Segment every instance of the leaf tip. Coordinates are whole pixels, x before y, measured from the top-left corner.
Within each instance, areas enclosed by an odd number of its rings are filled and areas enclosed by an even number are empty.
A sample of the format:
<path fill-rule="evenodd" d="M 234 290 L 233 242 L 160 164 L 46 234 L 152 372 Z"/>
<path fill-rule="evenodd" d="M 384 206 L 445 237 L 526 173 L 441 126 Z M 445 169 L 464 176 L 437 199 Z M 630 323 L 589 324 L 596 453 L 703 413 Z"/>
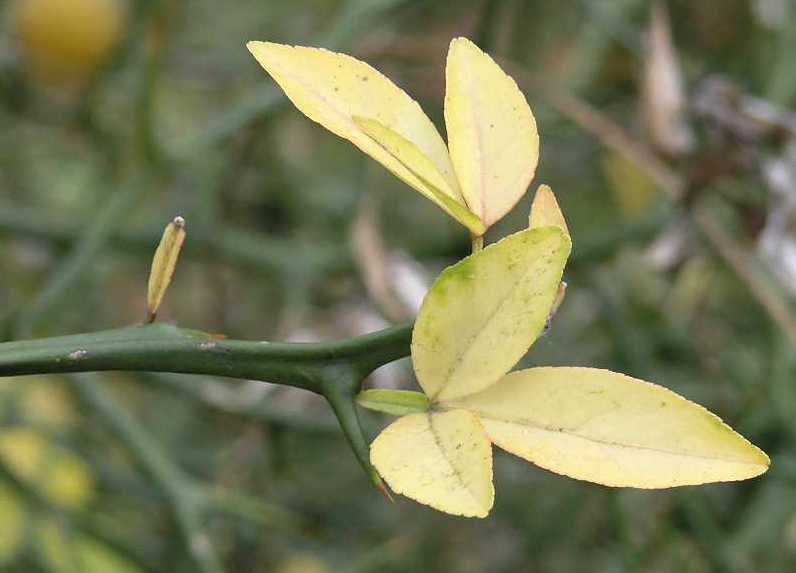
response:
<path fill-rule="evenodd" d="M 531 212 L 529 216 L 529 227 L 532 228 L 548 226 L 552 226 L 560 228 L 566 237 L 571 240 L 571 236 L 564 215 L 550 186 L 543 184 L 538 187 L 532 203 Z"/>
<path fill-rule="evenodd" d="M 256 57 L 256 52 L 260 50 L 265 43 L 261 41 L 246 41 L 246 47 L 250 53 Z"/>

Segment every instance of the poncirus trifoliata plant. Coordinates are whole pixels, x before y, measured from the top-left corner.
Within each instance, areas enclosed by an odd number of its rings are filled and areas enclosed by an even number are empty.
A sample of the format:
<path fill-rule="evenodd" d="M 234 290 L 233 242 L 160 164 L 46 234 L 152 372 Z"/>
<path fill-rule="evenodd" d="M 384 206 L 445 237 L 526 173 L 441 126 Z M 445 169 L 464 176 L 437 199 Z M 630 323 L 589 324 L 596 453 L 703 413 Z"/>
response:
<path fill-rule="evenodd" d="M 371 444 L 371 463 L 394 491 L 447 513 L 485 518 L 493 505 L 492 444 L 556 473 L 609 486 L 659 488 L 748 479 L 768 470 L 769 457 L 710 412 L 664 387 L 606 370 L 575 367 L 543 367 L 511 371 L 543 331 L 563 292 L 562 277 L 572 240 L 551 188 L 541 185 L 533 202 L 528 228 L 480 249 L 483 234 L 519 202 L 533 178 L 539 158 L 539 140 L 534 116 L 517 84 L 486 54 L 464 37 L 452 40 L 447 58 L 444 109 L 447 144 L 416 101 L 374 68 L 350 56 L 316 48 L 250 41 L 249 50 L 300 111 L 312 120 L 355 145 L 467 228 L 473 237 L 474 253 L 443 271 L 427 294 L 414 326 L 411 350 L 413 367 L 422 392 L 367 390 L 359 395 L 360 405 L 398 416 Z"/>

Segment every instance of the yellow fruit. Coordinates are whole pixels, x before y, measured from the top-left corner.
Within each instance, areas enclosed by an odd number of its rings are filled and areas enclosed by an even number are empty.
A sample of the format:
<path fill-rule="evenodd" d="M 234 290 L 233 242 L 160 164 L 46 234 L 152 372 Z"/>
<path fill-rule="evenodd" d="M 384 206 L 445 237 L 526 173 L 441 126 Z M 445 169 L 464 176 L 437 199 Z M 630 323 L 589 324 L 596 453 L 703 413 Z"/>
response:
<path fill-rule="evenodd" d="M 121 38 L 126 12 L 123 0 L 16 0 L 13 12 L 13 19 L 25 66 L 31 75 L 47 84 L 72 85 L 83 83 L 102 65 L 106 62 Z"/>

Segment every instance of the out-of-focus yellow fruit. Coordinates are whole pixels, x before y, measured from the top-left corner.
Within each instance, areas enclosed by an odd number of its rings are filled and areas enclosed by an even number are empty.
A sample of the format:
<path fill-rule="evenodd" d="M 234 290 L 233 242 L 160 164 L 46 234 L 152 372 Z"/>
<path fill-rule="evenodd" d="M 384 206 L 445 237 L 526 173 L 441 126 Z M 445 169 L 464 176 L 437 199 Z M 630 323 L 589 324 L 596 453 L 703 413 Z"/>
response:
<path fill-rule="evenodd" d="M 107 60 L 120 40 L 126 17 L 126 7 L 123 0 L 16 0 L 13 10 L 13 18 L 25 64 L 35 78 L 48 84 L 63 85 L 74 85 L 83 83 Z"/>

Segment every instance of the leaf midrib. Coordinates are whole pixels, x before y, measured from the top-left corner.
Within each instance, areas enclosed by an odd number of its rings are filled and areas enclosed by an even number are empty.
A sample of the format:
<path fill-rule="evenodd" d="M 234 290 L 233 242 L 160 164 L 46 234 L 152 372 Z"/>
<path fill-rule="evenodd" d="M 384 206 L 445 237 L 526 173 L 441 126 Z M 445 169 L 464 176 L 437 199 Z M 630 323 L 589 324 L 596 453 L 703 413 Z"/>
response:
<path fill-rule="evenodd" d="M 484 419 L 527 427 L 552 434 L 562 434 L 598 444 L 619 448 L 648 451 L 675 456 L 733 463 L 739 463 L 749 465 L 763 465 L 762 463 L 711 456 L 700 454 L 680 452 L 673 450 L 629 443 L 627 444 L 585 435 L 577 432 L 537 423 L 526 420 L 520 422 L 483 413 L 477 410 L 467 409 L 471 412 Z M 753 444 L 749 443 L 750 447 L 755 448 Z M 455 409 L 462 409 L 460 406 Z"/>

